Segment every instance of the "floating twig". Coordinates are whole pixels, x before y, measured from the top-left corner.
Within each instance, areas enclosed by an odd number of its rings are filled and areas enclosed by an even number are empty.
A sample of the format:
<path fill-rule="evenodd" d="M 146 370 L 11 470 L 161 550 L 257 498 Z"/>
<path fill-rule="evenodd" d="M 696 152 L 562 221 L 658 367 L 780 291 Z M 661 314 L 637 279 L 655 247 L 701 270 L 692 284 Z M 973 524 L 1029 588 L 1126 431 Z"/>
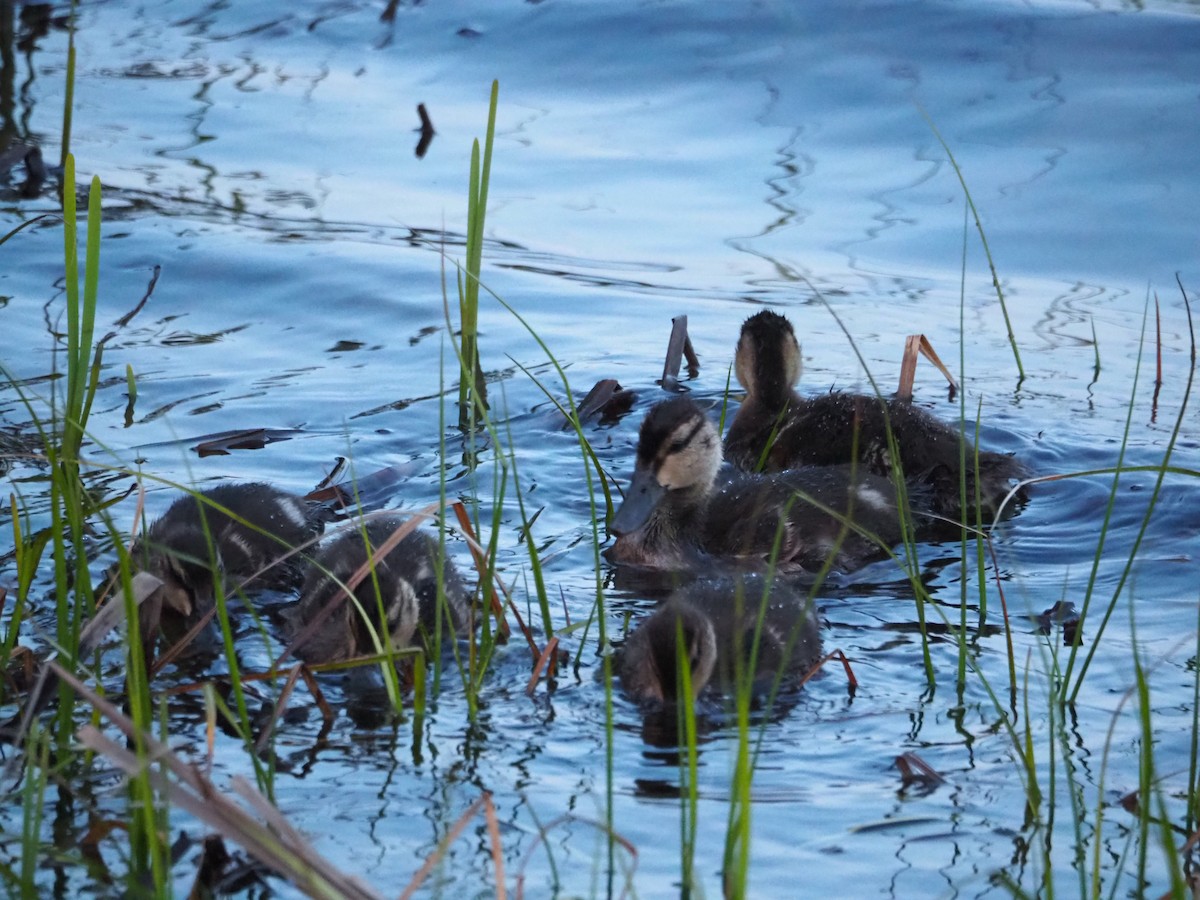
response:
<path fill-rule="evenodd" d="M 956 394 L 957 383 L 924 334 L 913 334 L 907 336 L 902 358 L 897 397 L 902 400 L 908 401 L 912 400 L 918 354 L 923 355 L 943 374 L 950 386 L 949 397 L 952 402 Z"/>
<path fill-rule="evenodd" d="M 847 677 L 849 690 L 853 693 L 857 690 L 858 683 L 848 659 L 841 649 L 835 649 L 824 656 L 811 667 L 801 679 L 798 686 L 803 687 L 827 662 L 837 659 L 842 665 Z"/>
<path fill-rule="evenodd" d="M 636 398 L 636 392 L 622 388 L 618 381 L 610 378 L 598 381 L 576 407 L 576 415 L 580 423 L 597 414 L 601 420 L 615 418 L 628 411 Z M 572 422 L 568 415 L 561 428 L 565 429 L 572 426 Z"/>
<path fill-rule="evenodd" d="M 672 318 L 672 330 L 665 358 L 662 378 L 659 383 L 664 390 L 677 393 L 685 390 L 680 384 L 678 378 L 683 358 L 686 356 L 689 366 L 688 371 L 689 377 L 695 377 L 699 370 L 698 359 L 691 345 L 687 330 L 687 315 L 681 315 Z"/>
<path fill-rule="evenodd" d="M 414 153 L 418 159 L 422 159 L 425 155 L 436 133 L 424 103 L 418 103 L 417 110 L 421 123 L 419 130 L 420 137 Z"/>
<path fill-rule="evenodd" d="M 902 783 L 906 785 L 917 783 L 931 787 L 945 783 L 946 779 L 915 753 L 910 750 L 894 758 L 894 763 L 901 773 Z"/>

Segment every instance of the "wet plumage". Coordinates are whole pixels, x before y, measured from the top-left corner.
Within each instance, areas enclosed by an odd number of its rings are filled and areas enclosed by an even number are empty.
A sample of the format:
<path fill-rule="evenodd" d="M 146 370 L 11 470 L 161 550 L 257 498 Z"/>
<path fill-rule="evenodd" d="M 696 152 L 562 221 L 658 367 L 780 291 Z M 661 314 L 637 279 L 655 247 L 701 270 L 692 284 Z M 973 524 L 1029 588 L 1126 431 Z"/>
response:
<path fill-rule="evenodd" d="M 667 569 L 696 569 L 718 560 L 755 567 L 773 562 L 782 569 L 817 569 L 830 557 L 834 567 L 847 572 L 885 554 L 885 548 L 901 541 L 903 533 L 894 490 L 889 480 L 848 466 L 807 467 L 778 473 L 756 475 L 734 472 L 721 476 L 722 445 L 714 427 L 696 403 L 683 395 L 657 404 L 647 415 L 640 429 L 634 477 L 609 529 L 618 536 L 607 554 L 613 562 Z M 844 527 L 843 521 L 820 506 L 846 517 L 878 540 Z"/>
<path fill-rule="evenodd" d="M 677 591 L 636 627 L 622 647 L 618 668 L 623 690 L 637 702 L 666 705 L 687 697 L 680 679 L 679 649 L 684 651 L 693 699 L 711 685 L 725 692 L 738 685 L 738 675 L 755 690 L 770 690 L 776 678 L 783 680 L 806 673 L 821 658 L 821 644 L 816 614 L 803 597 L 779 581 L 769 584 L 764 578 L 748 575 L 733 579 L 704 580 Z"/>
<path fill-rule="evenodd" d="M 735 373 L 747 394 L 731 424 L 725 442 L 726 456 L 746 471 L 777 471 L 797 466 L 842 464 L 857 461 L 875 474 L 890 475 L 894 467 L 888 439 L 889 428 L 894 437 L 904 478 L 927 493 L 932 511 L 958 521 L 972 517 L 976 506 L 984 515 L 993 516 L 1014 484 L 1025 475 L 1024 467 L 1009 454 L 979 451 L 958 430 L 908 401 L 836 392 L 803 398 L 793 389 L 801 373 L 800 348 L 789 320 L 767 309 L 745 320 L 735 355 Z M 967 503 L 963 506 L 961 490 L 965 482 Z"/>
<path fill-rule="evenodd" d="M 264 483 L 225 484 L 177 499 L 130 548 L 132 569 L 151 573 L 163 582 L 159 595 L 163 611 L 190 621 L 212 610 L 218 581 L 226 592 L 242 584 L 248 588 L 283 588 L 299 584 L 300 566 L 292 550 L 305 545 L 321 533 L 322 525 L 316 507 L 301 498 Z"/>
<path fill-rule="evenodd" d="M 388 516 L 372 519 L 365 526 L 367 544 L 360 529 L 348 528 L 321 547 L 307 573 L 292 621 L 293 634 L 300 638 L 315 619 L 325 616 L 295 648 L 298 657 L 309 662 L 326 662 L 379 652 L 376 637 L 389 636 L 394 647 L 406 647 L 421 642 L 430 648 L 440 614 L 444 637 L 465 632 L 470 626 L 470 596 L 450 559 L 444 558 L 441 576 L 444 604 L 439 604 L 438 580 L 439 570 L 437 540 L 424 531 L 412 530 L 374 565 L 374 576 L 369 572 L 353 591 L 354 600 L 349 602 L 342 588 L 382 544 L 405 523 L 403 519 Z M 363 619 L 368 616 L 372 627 Z"/>

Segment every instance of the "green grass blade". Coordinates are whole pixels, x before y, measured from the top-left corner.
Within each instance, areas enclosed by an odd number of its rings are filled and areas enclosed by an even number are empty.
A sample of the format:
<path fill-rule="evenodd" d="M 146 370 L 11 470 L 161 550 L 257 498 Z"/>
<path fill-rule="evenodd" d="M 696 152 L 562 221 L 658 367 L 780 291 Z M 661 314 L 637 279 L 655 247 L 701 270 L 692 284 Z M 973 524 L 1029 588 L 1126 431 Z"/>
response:
<path fill-rule="evenodd" d="M 997 295 L 1020 380 L 1024 380 L 1025 375 L 1004 294 L 981 220 L 962 171 L 953 153 L 931 117 L 923 108 L 918 105 L 918 110 L 945 151 L 958 179 L 972 214 L 991 273 L 993 285 Z"/>

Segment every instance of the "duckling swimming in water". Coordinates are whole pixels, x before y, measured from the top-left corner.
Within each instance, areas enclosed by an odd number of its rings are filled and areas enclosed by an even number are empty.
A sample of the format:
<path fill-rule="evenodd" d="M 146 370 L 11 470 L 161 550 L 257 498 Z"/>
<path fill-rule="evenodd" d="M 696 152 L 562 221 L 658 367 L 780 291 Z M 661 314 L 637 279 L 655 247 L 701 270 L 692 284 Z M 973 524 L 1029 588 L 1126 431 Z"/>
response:
<path fill-rule="evenodd" d="M 328 616 L 294 647 L 297 657 L 311 663 L 329 662 L 379 652 L 372 631 L 382 640 L 389 634 L 394 647 L 406 647 L 423 638 L 427 649 L 431 648 L 439 614 L 437 541 L 424 531 L 412 530 L 374 565 L 374 580 L 369 572 L 352 592 L 356 602 L 347 601 L 342 587 L 405 522 L 402 518 L 390 516 L 371 519 L 365 525 L 367 544 L 360 529 L 349 528 L 322 547 L 307 572 L 292 622 L 293 634 L 299 638 L 320 615 Z M 467 632 L 471 619 L 470 596 L 450 558 L 445 558 L 441 581 L 446 604 L 441 608 L 442 633 L 448 637 Z M 363 619 L 363 614 L 371 616 L 371 628 Z M 332 603 L 336 606 L 327 614 L 323 611 Z M 381 601 L 384 621 L 379 618 Z"/>
<path fill-rule="evenodd" d="M 314 504 L 264 483 L 224 484 L 177 499 L 129 549 L 132 569 L 147 572 L 163 581 L 157 597 L 162 609 L 188 624 L 213 609 L 218 580 L 231 588 L 251 577 L 250 587 L 281 588 L 298 583 L 300 570 L 294 559 L 282 560 L 294 548 L 302 546 L 320 534 L 323 526 Z"/>
<path fill-rule="evenodd" d="M 834 567 L 847 572 L 885 554 L 883 548 L 896 544 L 904 537 L 893 486 L 887 479 L 846 466 L 808 467 L 771 474 L 732 473 L 717 485 L 723 450 L 716 430 L 700 407 L 685 395 L 658 403 L 647 415 L 640 429 L 634 475 L 629 490 L 609 529 L 618 538 L 606 554 L 614 562 L 664 569 L 690 569 L 717 560 L 756 565 L 768 564 L 779 544 L 775 564 L 782 569 L 818 569 L 832 553 Z M 842 520 L 813 504 L 814 500 L 878 537 L 876 541 L 844 526 Z"/>
<path fill-rule="evenodd" d="M 1012 455 L 978 450 L 978 479 L 976 475 L 976 448 L 958 430 L 908 401 L 834 392 L 804 399 L 793 388 L 802 371 L 800 348 L 788 318 L 765 309 L 744 321 L 735 356 L 735 373 L 747 395 L 732 421 L 725 444 L 727 458 L 746 471 L 775 471 L 801 465 L 832 465 L 858 461 L 878 475 L 890 475 L 893 467 L 887 432 L 894 436 L 904 477 L 912 484 L 926 486 L 934 513 L 956 520 L 971 517 L 978 489 L 980 511 L 993 516 L 1013 485 L 1026 474 L 1024 468 Z M 960 490 L 965 476 L 967 504 L 964 510 Z M 964 442 L 965 471 L 960 456 Z"/>
<path fill-rule="evenodd" d="M 680 681 L 679 636 L 682 632 L 693 701 L 710 683 L 726 690 L 737 685 L 739 676 L 749 677 L 751 685 L 768 690 L 777 676 L 802 675 L 821 658 L 821 643 L 816 615 L 804 598 L 782 583 L 747 574 L 737 579 L 706 580 L 676 591 L 632 632 L 622 648 L 618 669 L 623 690 L 639 703 L 672 704 L 686 696 Z"/>

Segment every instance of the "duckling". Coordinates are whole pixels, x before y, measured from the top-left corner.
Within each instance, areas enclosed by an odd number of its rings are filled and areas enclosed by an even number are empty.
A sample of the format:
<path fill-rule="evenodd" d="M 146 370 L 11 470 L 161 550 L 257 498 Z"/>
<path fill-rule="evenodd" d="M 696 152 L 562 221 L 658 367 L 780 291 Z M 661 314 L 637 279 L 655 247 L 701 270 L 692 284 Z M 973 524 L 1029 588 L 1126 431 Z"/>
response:
<path fill-rule="evenodd" d="M 618 669 L 623 689 L 633 700 L 646 704 L 673 704 L 685 694 L 679 681 L 679 632 L 686 652 L 693 700 L 712 682 L 724 690 L 736 685 L 740 668 L 756 689 L 770 688 L 775 678 L 803 674 L 818 662 L 822 653 L 817 617 L 801 596 L 784 584 L 748 574 L 738 578 L 702 581 L 675 592 L 632 632 L 622 648 Z"/>
<path fill-rule="evenodd" d="M 907 401 L 836 392 L 804 399 L 793 388 L 802 373 L 800 348 L 788 318 L 765 309 L 744 321 L 735 355 L 735 373 L 747 394 L 732 422 L 725 441 L 727 458 L 746 471 L 776 471 L 794 466 L 843 464 L 857 460 L 878 475 L 890 475 L 893 468 L 888 439 L 889 428 L 895 439 L 904 476 L 912 484 L 926 486 L 933 513 L 959 521 L 974 515 L 976 489 L 980 495 L 980 512 L 993 516 L 1013 485 L 1026 474 L 1023 466 L 1010 455 L 988 451 L 978 451 L 978 481 L 976 477 L 976 449 L 957 429 Z M 960 492 L 964 472 L 959 453 L 965 441 L 967 507 L 962 506 Z"/>
<path fill-rule="evenodd" d="M 293 559 L 280 559 L 320 535 L 323 525 L 313 504 L 266 483 L 224 484 L 177 499 L 130 548 L 130 563 L 136 571 L 146 571 L 163 581 L 158 598 L 163 611 L 190 622 L 213 609 L 217 580 L 231 587 L 252 577 L 254 587 L 284 588 L 299 582 L 299 568 Z"/>
<path fill-rule="evenodd" d="M 348 602 L 342 588 L 378 548 L 405 522 L 400 517 L 388 516 L 369 520 L 365 525 L 367 544 L 360 529 L 347 529 L 322 547 L 308 569 L 292 619 L 296 655 L 309 663 L 330 662 L 378 652 L 371 630 L 382 638 L 389 634 L 394 647 L 406 647 L 421 637 L 429 649 L 439 616 L 437 541 L 424 531 L 413 530 L 374 565 L 374 579 L 369 572 L 353 591 L 355 602 Z M 453 563 L 446 557 L 442 571 L 442 588 L 446 602 L 440 611 L 444 636 L 466 633 L 471 623 L 470 597 Z M 321 616 L 328 616 L 306 637 L 310 625 Z M 362 619 L 363 612 L 371 616 L 372 629 Z M 379 615 L 381 600 L 385 621 L 381 629 Z M 331 603 L 335 604 L 330 613 L 323 612 Z"/>
<path fill-rule="evenodd" d="M 663 569 L 695 569 L 719 560 L 760 565 L 770 562 L 779 543 L 775 564 L 782 569 L 819 569 L 832 553 L 834 567 L 847 572 L 885 554 L 882 548 L 900 542 L 903 532 L 892 484 L 885 478 L 847 466 L 808 467 L 771 474 L 731 473 L 717 485 L 723 450 L 716 429 L 696 403 L 684 395 L 661 402 L 650 410 L 640 428 L 635 469 L 630 488 L 609 529 L 617 537 L 607 556 L 614 562 Z M 813 500 L 846 517 L 879 539 L 875 541 L 853 530 L 845 531 L 842 520 L 814 505 Z"/>

